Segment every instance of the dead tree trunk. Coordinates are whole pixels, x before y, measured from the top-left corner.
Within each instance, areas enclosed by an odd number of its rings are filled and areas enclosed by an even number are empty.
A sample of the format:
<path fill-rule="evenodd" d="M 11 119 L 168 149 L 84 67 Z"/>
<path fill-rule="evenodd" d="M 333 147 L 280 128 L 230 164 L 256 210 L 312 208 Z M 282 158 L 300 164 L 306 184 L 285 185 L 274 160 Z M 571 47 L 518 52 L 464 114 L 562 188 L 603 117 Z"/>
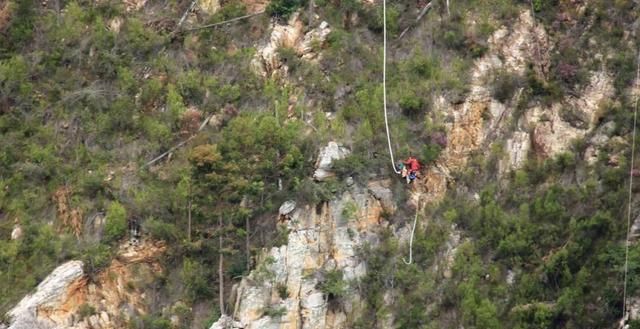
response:
<path fill-rule="evenodd" d="M 219 286 L 219 300 L 220 314 L 223 315 L 225 314 L 224 303 L 224 288 L 223 265 L 224 260 L 223 249 L 223 232 L 222 217 L 220 214 L 218 223 L 219 225 L 219 262 L 218 266 Z"/>

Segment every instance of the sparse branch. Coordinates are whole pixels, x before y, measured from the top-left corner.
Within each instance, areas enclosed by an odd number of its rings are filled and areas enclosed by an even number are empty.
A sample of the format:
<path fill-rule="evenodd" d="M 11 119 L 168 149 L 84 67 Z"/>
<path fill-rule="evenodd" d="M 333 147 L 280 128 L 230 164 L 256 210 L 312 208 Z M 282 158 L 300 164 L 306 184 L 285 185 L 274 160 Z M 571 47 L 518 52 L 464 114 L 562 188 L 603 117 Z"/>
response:
<path fill-rule="evenodd" d="M 264 13 L 264 11 L 263 11 L 255 13 L 246 15 L 238 17 L 224 21 L 210 24 L 188 29 L 186 29 L 179 31 L 179 33 L 183 33 L 195 31 L 210 28 L 216 27 L 222 25 L 239 21 L 245 19 L 260 15 Z"/>
<path fill-rule="evenodd" d="M 180 28 L 186 19 L 186 18 L 196 4 L 197 2 L 197 0 L 193 0 L 187 9 L 182 16 L 175 29 L 174 32 L 180 29 Z"/>
<path fill-rule="evenodd" d="M 431 2 L 426 5 L 421 11 L 413 23 L 403 30 L 403 31 L 397 39 L 398 40 L 399 40 L 414 26 L 423 18 L 432 6 L 433 2 L 432 0 Z"/>
<path fill-rule="evenodd" d="M 196 135 L 194 134 L 185 140 L 179 143 L 165 152 L 148 162 L 143 165 L 142 168 L 148 167 L 149 166 L 163 158 L 177 149 L 183 146 L 193 139 Z M 200 126 L 198 130 L 198 132 L 202 130 L 210 120 L 213 116 L 213 114 L 210 116 L 205 120 L 203 122 Z"/>

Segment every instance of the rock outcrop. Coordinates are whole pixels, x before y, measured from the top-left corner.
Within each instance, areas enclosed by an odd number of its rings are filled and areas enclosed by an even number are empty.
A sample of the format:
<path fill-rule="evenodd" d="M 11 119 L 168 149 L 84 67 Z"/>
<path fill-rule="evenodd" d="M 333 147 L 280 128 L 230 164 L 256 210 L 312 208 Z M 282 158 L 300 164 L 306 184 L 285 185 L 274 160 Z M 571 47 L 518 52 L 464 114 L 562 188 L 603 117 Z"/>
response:
<path fill-rule="evenodd" d="M 387 224 L 381 217 L 383 205 L 379 198 L 383 199 L 390 195 L 392 191 L 386 190 L 384 182 L 372 182 L 377 197 L 371 194 L 368 189 L 355 186 L 338 198 L 315 207 L 296 207 L 285 224 L 289 230 L 288 243 L 280 247 L 274 247 L 266 253 L 257 268 L 236 287 L 238 298 L 233 318 L 223 317 L 210 328 L 236 328 L 255 329 L 272 328 L 276 329 L 346 328 L 350 327 L 350 322 L 360 307 L 358 295 L 353 288 L 348 286 L 352 281 L 366 274 L 366 264 L 357 256 L 357 249 L 366 242 L 375 243 L 378 239 L 377 232 Z M 349 292 L 339 300 L 341 307 L 330 307 L 333 302 L 318 286 L 323 280 L 323 275 L 332 271 L 340 272 Z"/>
<path fill-rule="evenodd" d="M 208 14 L 211 15 L 215 14 L 220 8 L 220 1 L 218 0 L 198 0 L 197 5 L 198 3 L 198 7 Z"/>
<path fill-rule="evenodd" d="M 594 129 L 598 121 L 602 116 L 601 110 L 604 101 L 610 98 L 614 93 L 613 80 L 606 72 L 599 72 L 592 75 L 588 86 L 580 93 L 581 97 L 567 96 L 563 102 L 554 104 L 551 108 L 543 108 L 537 107 L 528 111 L 524 119 L 532 127 L 532 146 L 538 156 L 548 158 L 568 150 L 572 142 L 587 135 L 587 133 Z"/>
<path fill-rule="evenodd" d="M 321 149 L 316 164 L 316 169 L 314 173 L 313 178 L 318 181 L 323 181 L 330 177 L 334 176 L 334 174 L 331 170 L 333 161 L 343 159 L 350 154 L 350 150 L 343 146 L 333 141 L 330 141 L 327 146 Z"/>
<path fill-rule="evenodd" d="M 515 124 L 516 131 L 511 132 L 514 103 L 521 95 L 521 91 L 516 91 L 511 100 L 506 100 L 508 106 L 494 98 L 490 85 L 486 83 L 497 71 L 522 77 L 526 73 L 528 62 L 533 62 L 534 70 L 541 75 L 547 74 L 550 64 L 550 54 L 551 46 L 544 28 L 535 22 L 528 11 L 523 11 L 513 26 L 499 28 L 489 39 L 489 49 L 485 55 L 477 60 L 471 74 L 470 91 L 463 103 L 457 105 L 448 104 L 444 97 L 437 97 L 433 107 L 445 116 L 450 118 L 448 126 L 448 143 L 439 162 L 440 166 L 454 171 L 464 168 L 469 157 L 473 153 L 492 144 L 497 140 L 504 141 L 499 161 L 499 176 L 522 166 L 532 151 L 540 158 L 549 158 L 569 150 L 573 141 L 586 136 L 597 127 L 598 122 L 602 115 L 602 104 L 614 94 L 612 77 L 604 71 L 592 72 L 589 84 L 575 96 L 570 94 L 559 101 L 548 106 L 534 105 L 525 109 L 523 114 Z"/>
<path fill-rule="evenodd" d="M 42 310 L 55 308 L 59 305 L 64 305 L 71 297 L 75 291 L 71 288 L 84 277 L 83 263 L 80 261 L 69 261 L 56 268 L 49 276 L 38 285 L 35 292 L 25 297 L 7 314 L 11 320 L 9 329 L 54 328 L 57 323 L 48 319 L 42 318 Z"/>
<path fill-rule="evenodd" d="M 286 77 L 288 70 L 287 63 L 283 62 L 278 53 L 279 48 L 288 48 L 293 50 L 296 55 L 306 60 L 313 60 L 318 58 L 318 52 L 324 43 L 331 30 L 327 22 L 321 22 L 318 27 L 312 29 L 305 34 L 304 31 L 304 25 L 298 14 L 293 14 L 286 24 L 280 24 L 274 20 L 269 40 L 263 45 L 259 47 L 251 63 L 253 70 L 258 74 L 264 77 Z"/>
<path fill-rule="evenodd" d="M 145 281 L 151 282 L 162 269 L 157 261 L 157 257 L 164 251 L 165 247 L 162 243 L 145 241 L 137 246 L 123 245 L 117 256 L 108 267 L 96 275 L 93 280 L 89 280 L 82 261 L 70 261 L 61 265 L 39 284 L 35 292 L 22 299 L 7 315 L 9 319 L 8 329 L 31 329 L 35 328 L 50 329 L 109 329 L 122 328 L 132 316 L 146 313 L 145 294 L 142 286 Z"/>

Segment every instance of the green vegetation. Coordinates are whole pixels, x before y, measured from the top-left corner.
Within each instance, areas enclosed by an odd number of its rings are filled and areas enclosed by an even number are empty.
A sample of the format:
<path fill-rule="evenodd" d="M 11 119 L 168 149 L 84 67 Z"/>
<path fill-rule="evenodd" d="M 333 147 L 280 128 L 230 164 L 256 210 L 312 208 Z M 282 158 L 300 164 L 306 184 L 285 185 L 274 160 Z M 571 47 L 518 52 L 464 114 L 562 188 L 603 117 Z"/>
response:
<path fill-rule="evenodd" d="M 281 17 L 286 20 L 289 16 L 295 12 L 298 8 L 305 5 L 306 0 L 274 0 L 269 3 L 266 10 L 270 15 L 275 16 Z"/>
<path fill-rule="evenodd" d="M 96 309 L 92 306 L 90 304 L 84 303 L 78 308 L 78 316 L 82 319 L 93 315 L 96 314 Z"/>
<path fill-rule="evenodd" d="M 127 228 L 127 224 L 126 211 L 122 205 L 116 201 L 111 203 L 107 211 L 106 221 L 104 231 L 104 235 L 105 241 L 110 242 L 114 242 L 120 239 L 125 236 Z"/>
<path fill-rule="evenodd" d="M 171 328 L 165 310 L 179 300 L 185 303 L 179 314 L 191 327 L 206 327 L 218 314 L 219 279 L 224 280 L 223 297 L 254 266 L 262 249 L 286 244 L 288 231 L 274 223 L 279 205 L 290 198 L 311 205 L 330 200 L 345 190 L 347 176 L 360 183 L 390 175 L 382 110 L 381 66 L 382 8 L 357 1 L 301 0 L 275 0 L 268 3 L 267 14 L 216 28 L 173 34 L 185 7 L 181 1 L 149 3 L 139 10 L 129 10 L 124 2 L 76 0 L 41 3 L 24 0 L 9 0 L 6 8 L 0 3 L 0 256 L 0 315 L 4 313 L 57 266 L 71 259 L 82 259 L 91 279 L 112 262 L 119 244 L 128 239 L 128 220 L 140 221 L 144 238 L 166 241 L 168 249 L 161 259 L 166 272 L 158 276 L 148 314 L 132 320 L 131 328 Z M 487 82 L 494 98 L 513 109 L 513 127 L 526 109 L 556 105 L 569 95 L 578 95 L 591 80 L 591 73 L 604 68 L 614 77 L 615 97 L 602 105 L 603 120 L 616 123 L 610 135 L 622 138 L 623 144 L 601 148 L 597 164 L 587 168 L 582 158 L 588 143 L 583 141 L 555 159 L 540 161 L 532 159 L 504 182 L 495 183 L 497 169 L 504 152 L 501 141 L 469 159 L 469 169 L 455 173 L 449 196 L 435 209 L 425 210 L 433 221 L 415 233 L 413 265 L 400 261 L 406 252 L 390 231 L 383 234 L 379 248 L 364 247 L 368 274 L 358 282 L 345 282 L 340 271 L 323 272 L 317 287 L 336 305 L 354 289 L 361 293 L 367 305 L 355 328 L 375 328 L 390 313 L 400 328 L 606 328 L 620 317 L 620 283 L 626 175 L 634 165 L 625 162 L 634 102 L 628 92 L 634 78 L 638 37 L 633 31 L 640 11 L 634 1 L 589 0 L 580 11 L 571 1 L 534 0 L 535 21 L 548 32 L 551 48 L 549 65 L 539 65 L 534 57 L 523 74 L 497 70 Z M 416 21 L 416 2 L 403 0 L 387 4 L 389 123 L 398 158 L 415 153 L 425 165 L 435 162 L 447 146 L 451 115 L 470 93 L 470 72 L 477 59 L 487 54 L 491 33 L 514 22 L 532 4 L 505 0 L 452 1 L 450 9 L 441 1 L 400 41 L 397 35 Z M 311 44 L 322 55 L 310 62 L 292 48 L 282 47 L 276 51 L 289 70 L 264 77 L 253 72 L 254 47 L 267 40 L 272 16 L 283 23 L 298 11 L 306 33 L 326 19 L 331 29 L 327 42 Z M 353 154 L 332 164 L 337 177 L 318 184 L 311 179 L 316 151 L 330 139 L 345 143 Z M 213 16 L 200 11 L 184 23 L 195 25 L 218 22 L 250 13 L 250 4 L 226 0 Z M 430 271 L 443 253 L 453 223 L 464 236 L 449 277 Z M 255 280 L 273 280 L 269 259 L 257 266 Z M 79 214 L 81 234 L 58 213 L 62 208 Z M 633 247 L 630 256 L 633 278 L 640 267 L 640 249 Z M 151 166 L 144 164 L 188 138 L 188 142 Z M 584 127 L 574 109 L 562 107 L 562 117 Z M 9 240 L 15 222 L 24 231 L 21 239 Z M 82 318 L 96 313 L 91 305 L 82 305 L 78 315 Z M 359 209 L 348 203 L 343 217 L 354 219 Z M 283 316 L 281 307 L 264 309 L 272 317 Z M 516 273 L 513 285 L 505 283 L 506 273 Z M 64 203 L 54 196 L 61 190 L 68 191 Z M 289 296 L 286 288 L 276 287 L 280 299 Z M 637 293 L 638 281 L 630 281 L 631 294 Z M 617 167 L 608 163 L 614 154 L 619 155 Z M 383 300 L 386 291 L 391 291 L 392 304 Z M 465 191 L 480 193 L 477 203 Z M 398 200 L 407 197 L 398 187 Z M 388 218 L 398 225 L 404 219 Z"/>
<path fill-rule="evenodd" d="M 343 279 L 343 275 L 342 271 L 338 270 L 332 270 L 324 274 L 324 279 L 318 284 L 318 288 L 326 295 L 329 300 L 334 300 L 339 299 L 345 296 L 347 292 L 347 283 Z"/>

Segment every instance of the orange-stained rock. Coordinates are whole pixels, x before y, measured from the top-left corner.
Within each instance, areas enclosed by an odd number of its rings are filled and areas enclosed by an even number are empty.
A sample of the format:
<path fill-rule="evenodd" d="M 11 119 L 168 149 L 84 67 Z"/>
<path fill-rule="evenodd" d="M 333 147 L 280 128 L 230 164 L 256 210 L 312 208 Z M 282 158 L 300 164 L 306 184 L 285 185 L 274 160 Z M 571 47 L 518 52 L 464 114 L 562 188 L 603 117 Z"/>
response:
<path fill-rule="evenodd" d="M 145 292 L 142 288 L 146 282 L 150 282 L 163 270 L 157 258 L 166 250 L 165 243 L 145 240 L 137 246 L 126 244 L 121 246 L 116 258 L 91 281 L 82 271 L 82 262 L 74 261 L 63 264 L 40 284 L 36 293 L 25 297 L 15 309 L 9 312 L 11 319 L 9 329 L 22 328 L 30 323 L 38 322 L 44 325 L 76 329 L 86 328 L 99 329 L 115 329 L 124 327 L 127 319 L 122 313 L 122 307 L 126 305 L 137 314 L 146 314 Z M 81 319 L 77 316 L 78 312 L 86 304 L 95 309 L 97 314 Z"/>

